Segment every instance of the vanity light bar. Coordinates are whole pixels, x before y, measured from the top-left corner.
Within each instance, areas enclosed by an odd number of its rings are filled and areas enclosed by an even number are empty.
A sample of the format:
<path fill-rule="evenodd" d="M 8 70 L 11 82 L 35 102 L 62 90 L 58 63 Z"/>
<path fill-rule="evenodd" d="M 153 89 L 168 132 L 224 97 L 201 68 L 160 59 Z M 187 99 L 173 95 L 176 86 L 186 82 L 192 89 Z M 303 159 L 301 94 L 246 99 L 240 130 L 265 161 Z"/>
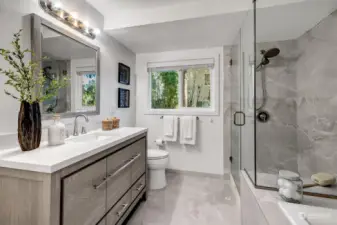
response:
<path fill-rule="evenodd" d="M 61 8 L 63 7 L 62 6 L 61 2 L 55 2 L 48 0 L 40 0 L 40 5 L 44 11 L 55 18 L 84 35 L 92 39 L 95 39 L 96 37 L 100 32 L 101 31 L 97 28 L 93 28 L 89 27 L 88 22 L 84 22 L 78 19 L 78 15 L 74 13 L 70 13 Z"/>

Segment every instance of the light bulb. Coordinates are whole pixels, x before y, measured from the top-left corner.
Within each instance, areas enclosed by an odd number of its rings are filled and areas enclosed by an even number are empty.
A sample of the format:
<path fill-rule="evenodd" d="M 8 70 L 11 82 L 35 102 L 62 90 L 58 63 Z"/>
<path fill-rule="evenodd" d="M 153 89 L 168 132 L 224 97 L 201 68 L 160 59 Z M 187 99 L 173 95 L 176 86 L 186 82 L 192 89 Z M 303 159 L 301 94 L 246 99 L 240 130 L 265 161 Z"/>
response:
<path fill-rule="evenodd" d="M 63 19 L 64 19 L 64 11 L 62 9 L 59 14 L 59 17 Z"/>
<path fill-rule="evenodd" d="M 89 22 L 88 21 L 84 21 L 83 24 L 87 27 L 89 27 Z"/>
<path fill-rule="evenodd" d="M 83 23 L 84 27 L 84 31 L 87 33 L 89 33 L 89 22 L 88 21 L 84 21 Z"/>
<path fill-rule="evenodd" d="M 62 2 L 58 1 L 53 4 L 53 8 L 57 9 L 61 9 L 63 6 Z"/>
<path fill-rule="evenodd" d="M 100 29 L 96 28 L 93 30 L 93 32 L 95 35 L 99 35 L 101 33 Z"/>
<path fill-rule="evenodd" d="M 78 19 L 78 13 L 76 12 L 72 12 L 71 15 L 74 19 Z"/>

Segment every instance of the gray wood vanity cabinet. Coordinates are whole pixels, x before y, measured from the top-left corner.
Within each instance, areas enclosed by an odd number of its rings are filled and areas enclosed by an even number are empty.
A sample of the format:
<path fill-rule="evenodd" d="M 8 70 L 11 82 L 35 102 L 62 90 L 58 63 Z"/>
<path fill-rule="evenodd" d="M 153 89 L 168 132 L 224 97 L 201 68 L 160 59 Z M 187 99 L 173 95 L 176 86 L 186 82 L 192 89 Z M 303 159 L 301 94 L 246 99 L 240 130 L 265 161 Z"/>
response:
<path fill-rule="evenodd" d="M 139 201 L 146 198 L 147 179 L 146 156 L 146 134 L 144 133 L 113 147 L 54 173 L 50 174 L 41 173 L 19 170 L 0 168 L 0 225 L 6 225 L 118 225 L 122 224 L 132 210 Z"/>

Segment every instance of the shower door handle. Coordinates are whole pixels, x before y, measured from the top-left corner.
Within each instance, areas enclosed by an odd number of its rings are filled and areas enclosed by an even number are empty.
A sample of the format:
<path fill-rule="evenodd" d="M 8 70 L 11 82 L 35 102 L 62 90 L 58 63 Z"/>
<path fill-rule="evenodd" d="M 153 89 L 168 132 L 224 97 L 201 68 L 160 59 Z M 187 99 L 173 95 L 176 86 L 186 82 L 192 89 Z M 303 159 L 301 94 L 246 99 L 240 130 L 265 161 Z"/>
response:
<path fill-rule="evenodd" d="M 245 124 L 245 119 L 246 121 L 245 114 L 245 113 L 241 111 L 237 111 L 236 113 L 235 111 L 234 118 L 234 125 L 239 126 L 244 126 Z"/>

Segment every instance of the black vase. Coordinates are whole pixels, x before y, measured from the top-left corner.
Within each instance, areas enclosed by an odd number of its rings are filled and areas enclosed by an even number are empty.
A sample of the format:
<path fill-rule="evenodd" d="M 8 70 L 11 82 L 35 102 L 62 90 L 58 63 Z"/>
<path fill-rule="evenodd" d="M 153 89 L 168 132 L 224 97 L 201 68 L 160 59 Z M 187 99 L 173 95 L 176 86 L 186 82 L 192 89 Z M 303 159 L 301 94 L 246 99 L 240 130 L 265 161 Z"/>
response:
<path fill-rule="evenodd" d="M 37 148 L 40 146 L 41 138 L 41 119 L 40 106 L 38 102 L 35 102 L 31 104 L 25 101 L 21 102 L 20 110 L 18 118 L 18 140 L 22 151 L 29 151 Z"/>

